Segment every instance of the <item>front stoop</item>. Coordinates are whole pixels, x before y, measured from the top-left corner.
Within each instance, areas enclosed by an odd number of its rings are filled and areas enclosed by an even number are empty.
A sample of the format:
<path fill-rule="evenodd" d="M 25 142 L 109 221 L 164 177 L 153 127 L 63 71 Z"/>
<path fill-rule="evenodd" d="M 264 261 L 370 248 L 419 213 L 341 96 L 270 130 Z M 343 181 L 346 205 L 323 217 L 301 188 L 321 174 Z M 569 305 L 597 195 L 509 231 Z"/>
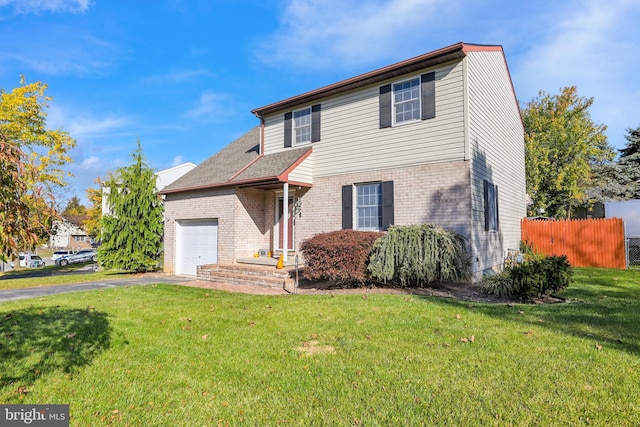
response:
<path fill-rule="evenodd" d="M 287 269 L 276 269 L 275 267 L 240 264 L 210 264 L 197 266 L 197 279 L 199 280 L 230 284 L 257 286 L 282 289 L 293 292 L 295 284 L 294 273 Z"/>

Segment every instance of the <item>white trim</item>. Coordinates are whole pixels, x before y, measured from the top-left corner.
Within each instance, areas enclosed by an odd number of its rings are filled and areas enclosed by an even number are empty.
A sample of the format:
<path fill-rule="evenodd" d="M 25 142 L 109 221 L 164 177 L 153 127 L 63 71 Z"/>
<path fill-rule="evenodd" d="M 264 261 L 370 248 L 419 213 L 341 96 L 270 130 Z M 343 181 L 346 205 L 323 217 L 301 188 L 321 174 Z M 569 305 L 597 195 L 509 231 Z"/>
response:
<path fill-rule="evenodd" d="M 280 245 L 280 223 L 279 219 L 280 201 L 283 200 L 282 206 L 285 207 L 284 200 L 284 190 L 276 190 L 275 193 L 274 225 L 273 232 L 274 232 L 273 245 L 273 250 L 280 250 L 284 251 L 283 245 Z M 297 200 L 295 190 L 288 192 L 288 199 L 292 200 L 292 205 L 294 205 Z M 295 230 L 292 228 L 292 248 L 286 248 L 289 250 L 295 250 Z M 288 226 L 287 230 L 283 230 L 283 240 L 285 236 L 288 238 Z M 288 215 L 288 205 L 287 208 L 287 221 L 289 220 Z M 284 223 L 284 212 L 283 214 L 282 223 Z M 286 243 L 288 244 L 288 239 Z"/>
<path fill-rule="evenodd" d="M 313 129 L 312 110 L 311 106 L 299 109 L 292 112 L 292 146 L 301 145 L 311 143 Z M 296 119 L 295 114 L 308 110 L 308 114 L 304 114 L 308 117 L 309 122 L 308 129 L 309 127 L 308 140 L 297 142 L 297 131 L 298 127 L 296 127 Z M 299 127 L 301 128 L 304 127 L 306 129 L 307 125 Z"/>
<path fill-rule="evenodd" d="M 422 109 L 422 94 L 421 92 L 422 88 L 422 84 L 421 75 L 415 76 L 394 82 L 391 83 L 391 104 L 392 126 L 398 126 L 421 121 Z M 400 84 L 413 81 L 418 80 L 418 95 L 417 99 L 418 103 L 418 117 L 414 119 L 410 120 L 404 120 L 400 122 L 396 122 L 396 110 L 395 93 L 394 86 Z"/>

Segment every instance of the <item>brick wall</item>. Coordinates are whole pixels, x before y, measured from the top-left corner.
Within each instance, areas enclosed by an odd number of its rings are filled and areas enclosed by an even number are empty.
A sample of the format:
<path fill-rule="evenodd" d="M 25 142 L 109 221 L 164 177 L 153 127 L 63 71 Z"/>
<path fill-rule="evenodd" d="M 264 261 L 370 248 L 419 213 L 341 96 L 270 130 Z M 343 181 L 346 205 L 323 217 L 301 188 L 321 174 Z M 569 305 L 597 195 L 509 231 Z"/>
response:
<path fill-rule="evenodd" d="M 341 189 L 343 185 L 380 181 L 394 181 L 394 223 L 398 225 L 428 223 L 440 224 L 446 229 L 455 231 L 470 239 L 471 208 L 469 163 L 464 161 L 451 162 L 341 175 L 314 179 L 313 187 L 307 191 L 301 191 L 302 215 L 298 220 L 296 228 L 296 244 L 316 234 L 340 229 L 342 222 L 342 210 Z"/>
<path fill-rule="evenodd" d="M 394 223 L 400 225 L 406 224 L 437 223 L 470 239 L 471 205 L 468 161 L 451 162 L 357 173 L 328 177 L 315 178 L 312 188 L 290 187 L 290 193 L 301 199 L 302 215 L 296 219 L 295 248 L 299 247 L 300 243 L 316 234 L 340 229 L 342 222 L 342 210 L 341 189 L 343 185 L 381 181 L 394 181 Z M 188 219 L 218 219 L 218 263 L 234 263 L 237 258 L 250 257 L 258 249 L 275 249 L 277 236 L 274 234 L 276 191 L 251 188 L 237 189 L 207 190 L 167 195 L 165 202 L 165 272 L 175 273 L 175 239 L 176 221 Z"/>

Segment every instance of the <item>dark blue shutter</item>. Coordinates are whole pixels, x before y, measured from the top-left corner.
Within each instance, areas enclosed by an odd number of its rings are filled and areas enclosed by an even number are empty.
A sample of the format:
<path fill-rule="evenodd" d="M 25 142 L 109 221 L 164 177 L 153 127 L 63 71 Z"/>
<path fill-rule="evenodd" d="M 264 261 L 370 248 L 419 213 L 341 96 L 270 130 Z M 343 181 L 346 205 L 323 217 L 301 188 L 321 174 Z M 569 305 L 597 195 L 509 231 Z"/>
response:
<path fill-rule="evenodd" d="M 342 229 L 353 229 L 353 209 L 352 205 L 353 191 L 352 185 L 346 185 L 342 187 Z"/>
<path fill-rule="evenodd" d="M 392 116 L 391 93 L 391 84 L 383 86 L 379 88 L 379 128 L 387 128 L 392 126 Z"/>
<path fill-rule="evenodd" d="M 394 194 L 393 181 L 386 181 L 382 183 L 382 228 L 384 231 L 388 230 L 389 226 L 394 224 Z"/>
<path fill-rule="evenodd" d="M 433 118 L 436 116 L 435 105 L 435 71 L 430 73 L 424 74 L 421 77 L 421 104 L 422 102 L 421 119 L 424 120 Z"/>
<path fill-rule="evenodd" d="M 291 147 L 292 145 L 292 114 L 293 113 L 289 112 L 284 114 L 284 147 Z"/>
<path fill-rule="evenodd" d="M 311 106 L 311 142 L 316 142 L 320 141 L 321 112 L 321 104 Z"/>

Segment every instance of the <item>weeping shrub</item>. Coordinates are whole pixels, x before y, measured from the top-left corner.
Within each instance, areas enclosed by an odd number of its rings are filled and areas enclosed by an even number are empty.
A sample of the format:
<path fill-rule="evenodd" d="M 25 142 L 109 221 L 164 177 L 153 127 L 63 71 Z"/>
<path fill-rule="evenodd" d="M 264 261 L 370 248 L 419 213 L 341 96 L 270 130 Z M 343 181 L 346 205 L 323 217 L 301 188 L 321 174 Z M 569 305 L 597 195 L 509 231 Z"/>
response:
<path fill-rule="evenodd" d="M 372 278 L 386 283 L 390 282 L 399 284 L 404 287 L 412 285 L 423 286 L 435 281 L 466 281 L 470 279 L 469 260 L 465 246 L 464 238 L 459 234 L 445 230 L 440 226 L 432 224 L 391 226 L 386 234 L 375 241 L 369 261 L 368 269 Z"/>

